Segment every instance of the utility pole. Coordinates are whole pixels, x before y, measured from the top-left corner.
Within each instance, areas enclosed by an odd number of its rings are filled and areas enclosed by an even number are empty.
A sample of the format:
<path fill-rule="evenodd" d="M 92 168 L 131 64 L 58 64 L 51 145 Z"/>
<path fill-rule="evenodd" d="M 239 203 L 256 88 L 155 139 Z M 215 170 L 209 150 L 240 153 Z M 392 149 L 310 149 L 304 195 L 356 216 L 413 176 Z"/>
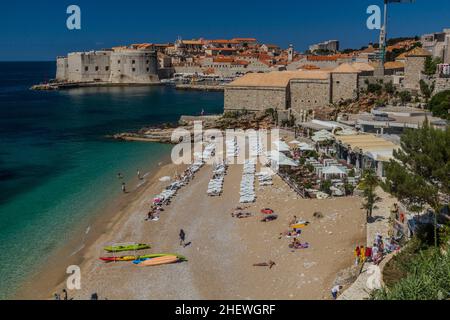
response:
<path fill-rule="evenodd" d="M 387 37 L 388 31 L 387 33 L 388 21 L 388 4 L 393 3 L 413 3 L 416 1 L 414 0 L 384 0 L 384 18 L 383 25 L 380 32 L 380 49 L 379 66 L 376 71 L 376 75 L 384 75 L 384 63 L 386 62 L 387 44 Z"/>
<path fill-rule="evenodd" d="M 384 76 L 385 72 L 384 63 L 385 65 L 386 60 L 386 56 L 387 36 L 387 32 L 388 10 L 388 0 L 384 0 L 384 18 L 383 25 L 380 31 L 380 38 L 379 45 L 380 47 L 379 52 L 380 50 L 379 57 L 379 65 L 376 71 L 376 75 L 379 76 Z"/>

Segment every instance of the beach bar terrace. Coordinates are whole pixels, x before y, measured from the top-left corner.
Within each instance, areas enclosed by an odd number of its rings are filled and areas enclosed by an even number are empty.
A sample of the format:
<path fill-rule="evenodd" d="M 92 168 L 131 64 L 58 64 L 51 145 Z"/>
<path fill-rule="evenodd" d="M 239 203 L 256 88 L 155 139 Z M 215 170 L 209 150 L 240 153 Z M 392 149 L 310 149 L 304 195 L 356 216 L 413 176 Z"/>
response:
<path fill-rule="evenodd" d="M 389 162 L 393 157 L 393 151 L 399 149 L 399 146 L 379 136 L 371 134 L 356 134 L 352 135 L 335 136 L 335 145 L 337 157 L 346 161 L 348 165 L 352 165 L 357 169 L 363 170 L 370 169 L 374 169 L 379 177 L 384 177 L 384 163 Z"/>

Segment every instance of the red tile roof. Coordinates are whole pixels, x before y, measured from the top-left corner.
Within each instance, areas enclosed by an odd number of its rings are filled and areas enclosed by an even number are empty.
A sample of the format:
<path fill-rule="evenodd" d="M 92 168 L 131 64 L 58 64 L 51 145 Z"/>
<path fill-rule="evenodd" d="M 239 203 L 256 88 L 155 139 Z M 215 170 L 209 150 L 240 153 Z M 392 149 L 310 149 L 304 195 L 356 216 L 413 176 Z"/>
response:
<path fill-rule="evenodd" d="M 307 60 L 310 61 L 337 61 L 338 57 L 336 56 L 313 56 L 309 55 L 311 56 L 307 56 Z"/>

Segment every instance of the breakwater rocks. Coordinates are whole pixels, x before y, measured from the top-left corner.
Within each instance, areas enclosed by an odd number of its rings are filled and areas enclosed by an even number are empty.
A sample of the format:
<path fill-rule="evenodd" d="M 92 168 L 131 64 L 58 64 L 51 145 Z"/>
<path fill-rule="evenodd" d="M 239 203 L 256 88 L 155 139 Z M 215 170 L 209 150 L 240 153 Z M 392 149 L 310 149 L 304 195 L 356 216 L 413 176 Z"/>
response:
<path fill-rule="evenodd" d="M 164 124 L 157 127 L 149 127 L 143 128 L 135 132 L 128 132 L 120 133 L 106 137 L 126 141 L 139 141 L 154 142 L 170 144 L 176 144 L 182 141 L 172 141 L 173 131 L 179 129 L 189 131 L 193 141 L 194 137 L 194 124 L 201 123 L 201 131 L 212 129 L 219 130 L 223 132 L 228 129 L 239 129 L 246 130 L 251 129 L 258 130 L 262 129 L 269 130 L 276 127 L 276 122 L 273 116 L 264 112 L 256 113 L 251 113 L 235 111 L 236 112 L 228 112 L 222 115 L 187 116 L 181 116 L 177 124 Z M 196 134 L 203 134 L 197 131 Z"/>
<path fill-rule="evenodd" d="M 170 144 L 174 144 L 178 141 L 172 142 L 172 135 L 174 128 L 167 129 L 156 128 L 152 129 L 148 129 L 144 131 L 140 130 L 139 132 L 133 133 L 128 132 L 116 134 L 110 137 L 117 140 L 130 141 L 156 142 L 161 143 Z"/>
<path fill-rule="evenodd" d="M 151 83 L 122 83 L 100 82 L 53 82 L 49 83 L 34 85 L 29 90 L 45 91 L 60 90 L 65 90 L 78 88 L 101 87 L 128 87 L 151 86 L 158 86 L 163 85 L 159 82 Z"/>
<path fill-rule="evenodd" d="M 181 141 L 172 141 L 172 135 L 175 129 L 180 129 L 189 131 L 193 140 L 194 135 L 194 122 L 201 121 L 203 130 L 207 130 L 216 126 L 216 122 L 223 116 L 219 115 L 209 115 L 207 116 L 181 116 L 179 120 L 178 124 L 166 124 L 156 127 L 143 128 L 135 132 L 129 132 L 119 133 L 109 137 L 117 140 L 128 141 L 134 141 L 155 142 L 169 144 L 176 144 Z"/>

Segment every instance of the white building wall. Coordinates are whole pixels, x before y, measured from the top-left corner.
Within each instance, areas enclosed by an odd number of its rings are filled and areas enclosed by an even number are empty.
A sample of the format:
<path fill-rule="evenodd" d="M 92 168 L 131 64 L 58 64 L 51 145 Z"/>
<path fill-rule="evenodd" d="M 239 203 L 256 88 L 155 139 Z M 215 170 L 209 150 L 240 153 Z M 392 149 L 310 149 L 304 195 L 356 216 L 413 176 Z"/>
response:
<path fill-rule="evenodd" d="M 68 61 L 67 57 L 58 57 L 57 60 L 57 65 L 56 80 L 59 81 L 67 81 L 68 79 Z"/>
<path fill-rule="evenodd" d="M 68 81 L 73 82 L 85 82 L 100 81 L 105 82 L 109 81 L 110 75 L 110 58 L 111 52 L 107 51 L 94 51 L 90 52 L 72 53 L 68 55 Z"/>
<path fill-rule="evenodd" d="M 112 83 L 151 83 L 159 81 L 157 71 L 158 73 L 158 63 L 156 53 L 149 50 L 122 50 L 111 53 L 111 72 L 109 81 Z"/>

